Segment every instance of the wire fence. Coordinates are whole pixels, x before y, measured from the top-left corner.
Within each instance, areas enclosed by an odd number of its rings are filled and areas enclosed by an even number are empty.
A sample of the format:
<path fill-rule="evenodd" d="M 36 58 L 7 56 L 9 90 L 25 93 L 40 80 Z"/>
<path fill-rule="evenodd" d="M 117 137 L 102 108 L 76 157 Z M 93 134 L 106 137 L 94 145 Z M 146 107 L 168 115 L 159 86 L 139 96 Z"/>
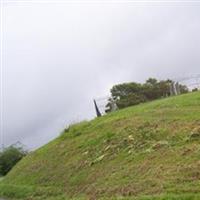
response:
<path fill-rule="evenodd" d="M 200 90 L 200 74 L 195 74 L 197 75 L 194 75 L 186 77 L 172 78 L 172 83 L 169 88 L 171 96 L 172 95 L 176 95 L 180 94 L 180 85 L 186 85 L 189 90 L 190 91 L 195 90 L 193 89 Z M 97 114 L 98 117 L 100 112 L 100 115 L 105 115 L 106 113 L 108 102 L 108 101 L 113 104 L 110 106 L 113 107 L 113 110 L 110 111 L 113 111 L 117 109 L 115 101 L 112 102 L 112 97 L 108 95 L 107 96 L 99 97 L 94 99 L 95 105 L 96 103 L 95 110 L 95 111 Z M 109 100 L 110 98 L 110 102 Z"/>
<path fill-rule="evenodd" d="M 200 74 L 196 74 L 198 75 L 194 75 L 186 77 L 171 79 L 175 82 L 177 82 L 183 85 L 186 85 L 190 91 L 196 88 L 196 89 L 200 90 Z"/>
<path fill-rule="evenodd" d="M 108 101 L 110 97 L 108 94 L 107 96 L 96 98 L 94 99 L 95 103 L 96 101 L 97 109 L 95 105 L 95 110 L 97 114 L 99 109 L 99 112 L 102 114 L 100 115 L 105 115 L 106 113 L 106 108 Z"/>

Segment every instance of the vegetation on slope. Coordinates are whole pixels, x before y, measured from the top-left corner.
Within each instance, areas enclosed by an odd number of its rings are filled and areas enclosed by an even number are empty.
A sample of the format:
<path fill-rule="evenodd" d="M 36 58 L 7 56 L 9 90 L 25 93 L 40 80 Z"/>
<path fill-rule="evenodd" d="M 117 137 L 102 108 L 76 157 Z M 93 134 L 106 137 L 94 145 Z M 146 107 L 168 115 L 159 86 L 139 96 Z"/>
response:
<path fill-rule="evenodd" d="M 101 199 L 148 199 L 170 200 L 179 199 L 181 200 L 200 199 L 200 92 L 195 92 L 152 102 L 124 109 L 107 115 L 89 122 L 84 122 L 70 127 L 64 131 L 60 137 L 22 159 L 6 177 L 0 184 L 0 195 L 14 198 L 34 200 L 45 199 Z"/>
<path fill-rule="evenodd" d="M 2 152 L 0 149 L 0 176 L 4 176 L 20 161 L 23 157 L 27 155 L 27 153 L 23 148 L 22 146 L 21 146 L 12 145 L 8 147 L 2 150 Z"/>
<path fill-rule="evenodd" d="M 174 83 L 174 81 L 168 79 L 166 80 L 160 80 L 160 81 L 154 78 L 148 78 L 145 83 L 139 83 L 133 82 L 125 83 L 114 85 L 111 89 L 111 98 L 109 98 L 107 106 L 106 112 L 109 112 L 114 110 L 113 103 L 115 103 L 118 109 L 120 109 L 135 105 L 146 102 L 170 96 L 173 94 L 181 94 L 188 93 L 189 89 L 184 85 L 182 85 L 178 83 Z"/>

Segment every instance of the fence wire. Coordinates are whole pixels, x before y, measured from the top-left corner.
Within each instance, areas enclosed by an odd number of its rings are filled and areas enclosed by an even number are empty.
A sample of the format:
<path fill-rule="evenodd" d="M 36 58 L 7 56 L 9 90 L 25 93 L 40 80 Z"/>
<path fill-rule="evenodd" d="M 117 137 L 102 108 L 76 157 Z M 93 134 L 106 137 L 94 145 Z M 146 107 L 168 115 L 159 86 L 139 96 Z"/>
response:
<path fill-rule="evenodd" d="M 200 74 L 196 74 L 198 75 L 194 75 L 186 77 L 171 79 L 175 82 L 178 82 L 179 84 L 186 85 L 190 91 L 196 88 L 196 89 L 200 90 Z"/>
<path fill-rule="evenodd" d="M 171 79 L 173 82 L 169 89 L 172 90 L 172 91 L 171 95 L 175 95 L 179 94 L 178 90 L 180 89 L 176 88 L 181 84 L 187 86 L 190 91 L 194 90 L 192 89 L 196 89 L 200 90 L 200 74 L 195 74 L 197 75 L 194 75 L 186 77 L 171 78 Z M 107 95 L 108 96 L 99 97 L 94 99 L 98 108 L 99 112 L 100 110 L 101 115 L 105 115 L 106 113 L 107 105 L 110 98 L 111 100 L 111 96 Z M 174 93 L 173 89 L 174 90 L 176 91 Z M 115 105 L 114 106 L 115 108 Z"/>

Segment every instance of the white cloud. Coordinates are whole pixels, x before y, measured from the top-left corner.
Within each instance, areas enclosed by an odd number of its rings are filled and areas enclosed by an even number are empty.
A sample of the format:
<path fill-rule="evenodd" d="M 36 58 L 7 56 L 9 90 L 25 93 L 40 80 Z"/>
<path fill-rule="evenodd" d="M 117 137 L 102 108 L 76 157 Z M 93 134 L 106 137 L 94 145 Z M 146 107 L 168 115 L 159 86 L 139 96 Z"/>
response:
<path fill-rule="evenodd" d="M 44 4 L 45 5 L 34 4 L 30 6 L 18 6 L 14 5 L 4 7 L 4 23 L 5 27 L 4 38 L 5 45 L 4 86 L 4 138 L 7 145 L 19 140 L 32 148 L 36 147 L 48 141 L 59 134 L 60 130 L 70 121 L 93 117 L 94 113 L 92 101 L 93 97 L 106 95 L 113 84 L 125 81 L 143 81 L 150 76 L 161 78 L 167 78 L 198 73 L 200 62 L 198 53 L 200 49 L 200 41 L 199 36 L 200 30 L 199 19 L 200 21 L 199 7 L 137 7 L 126 5 L 121 6 L 113 5 L 83 5 L 79 6 Z"/>

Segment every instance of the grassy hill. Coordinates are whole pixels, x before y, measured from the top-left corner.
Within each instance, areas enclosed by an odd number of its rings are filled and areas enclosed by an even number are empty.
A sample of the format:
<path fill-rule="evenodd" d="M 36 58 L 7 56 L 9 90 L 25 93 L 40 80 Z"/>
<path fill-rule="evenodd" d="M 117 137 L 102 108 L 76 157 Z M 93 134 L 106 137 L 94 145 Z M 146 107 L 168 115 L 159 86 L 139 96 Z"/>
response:
<path fill-rule="evenodd" d="M 88 122 L 84 122 L 72 126 L 63 132 L 61 136 L 24 158 L 7 176 L 0 184 L 0 196 L 5 196 L 17 199 L 37 200 L 42 199 L 54 200 L 79 199 L 133 199 L 148 200 L 153 199 L 158 200 L 200 200 L 200 92 L 196 92 L 188 94 L 177 96 L 135 106 L 115 112 Z"/>

